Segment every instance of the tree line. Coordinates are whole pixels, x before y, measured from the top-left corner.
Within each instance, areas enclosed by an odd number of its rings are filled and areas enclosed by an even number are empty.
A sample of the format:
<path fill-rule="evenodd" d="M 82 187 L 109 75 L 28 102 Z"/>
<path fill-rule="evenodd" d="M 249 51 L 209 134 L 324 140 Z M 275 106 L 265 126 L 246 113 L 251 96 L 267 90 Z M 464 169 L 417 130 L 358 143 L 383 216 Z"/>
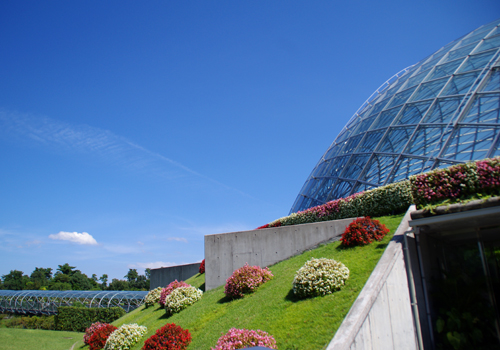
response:
<path fill-rule="evenodd" d="M 149 290 L 150 280 L 150 268 L 145 269 L 145 275 L 139 275 L 136 269 L 129 269 L 128 273 L 124 276 L 124 280 L 114 278 L 108 285 L 108 274 L 103 274 L 99 279 L 95 273 L 90 277 L 73 267 L 66 263 L 63 265 L 59 265 L 54 274 L 52 272 L 52 268 L 42 268 L 36 267 L 34 271 L 29 276 L 18 270 L 12 270 L 7 274 L 2 276 L 0 280 L 0 289 L 7 290 L 136 290 Z"/>

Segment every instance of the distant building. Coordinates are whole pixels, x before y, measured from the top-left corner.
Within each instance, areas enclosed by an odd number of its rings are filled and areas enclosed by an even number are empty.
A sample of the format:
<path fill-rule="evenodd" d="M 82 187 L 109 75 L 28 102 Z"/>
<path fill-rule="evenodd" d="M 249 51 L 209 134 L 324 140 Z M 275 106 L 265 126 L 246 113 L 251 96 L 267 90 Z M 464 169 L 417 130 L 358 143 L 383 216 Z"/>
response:
<path fill-rule="evenodd" d="M 451 165 L 500 155 L 500 116 L 500 19 L 479 28 L 447 45 L 428 57 L 396 74 L 374 92 L 349 121 L 312 171 L 291 208 L 291 212 L 296 212 L 362 191 L 406 179 L 411 175 Z"/>

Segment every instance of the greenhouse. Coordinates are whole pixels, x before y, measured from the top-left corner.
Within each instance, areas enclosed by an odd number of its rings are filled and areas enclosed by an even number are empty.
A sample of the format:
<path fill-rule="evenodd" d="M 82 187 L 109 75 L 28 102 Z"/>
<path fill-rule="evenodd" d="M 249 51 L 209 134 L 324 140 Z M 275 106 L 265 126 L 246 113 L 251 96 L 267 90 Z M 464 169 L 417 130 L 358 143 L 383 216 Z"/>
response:
<path fill-rule="evenodd" d="M 146 291 L 51 291 L 29 290 L 14 291 L 12 290 L 0 290 L 0 314 L 4 312 L 22 314 L 43 314 L 52 315 L 57 314 L 58 307 L 63 306 L 72 306 L 75 304 L 82 304 L 87 307 L 99 308 L 120 307 L 129 312 L 137 308 L 142 305 L 148 292 Z"/>
<path fill-rule="evenodd" d="M 296 212 L 356 193 L 406 179 L 413 175 L 434 169 L 500 155 L 499 139 L 500 131 L 500 19 L 479 28 L 447 45 L 428 57 L 396 74 L 373 93 L 348 122 L 321 158 L 306 181 L 292 207 L 290 213 Z"/>

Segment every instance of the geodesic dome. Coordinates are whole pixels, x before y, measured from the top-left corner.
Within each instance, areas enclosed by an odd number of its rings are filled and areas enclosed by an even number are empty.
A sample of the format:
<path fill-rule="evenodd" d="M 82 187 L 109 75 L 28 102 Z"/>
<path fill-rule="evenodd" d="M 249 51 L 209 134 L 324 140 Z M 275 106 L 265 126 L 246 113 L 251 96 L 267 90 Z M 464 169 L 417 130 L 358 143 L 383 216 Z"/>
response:
<path fill-rule="evenodd" d="M 500 133 L 500 19 L 479 28 L 447 45 L 428 57 L 394 75 L 372 94 L 353 116 L 321 158 L 306 181 L 292 207 L 290 212 L 296 212 L 362 191 L 406 179 L 415 174 L 456 164 L 500 155 L 499 137 Z"/>

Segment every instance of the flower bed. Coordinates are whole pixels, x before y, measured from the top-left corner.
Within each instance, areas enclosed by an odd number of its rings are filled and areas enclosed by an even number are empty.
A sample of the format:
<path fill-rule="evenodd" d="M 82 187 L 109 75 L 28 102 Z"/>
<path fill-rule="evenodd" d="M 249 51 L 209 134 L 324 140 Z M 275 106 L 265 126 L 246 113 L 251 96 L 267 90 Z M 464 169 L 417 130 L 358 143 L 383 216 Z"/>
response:
<path fill-rule="evenodd" d="M 192 286 L 182 281 L 173 280 L 166 288 L 162 289 L 160 297 L 159 302 L 162 307 L 165 307 L 165 301 L 167 296 L 175 289 L 181 287 L 188 287 Z"/>
<path fill-rule="evenodd" d="M 333 293 L 335 291 L 341 288 L 349 277 L 349 269 L 343 264 L 332 259 L 322 258 L 318 259 L 313 258 L 308 261 L 297 271 L 292 284 L 293 293 L 299 297 L 307 297 L 322 296 Z"/>
<path fill-rule="evenodd" d="M 250 347 L 260 346 L 269 348 L 276 349 L 276 341 L 272 335 L 270 335 L 266 332 L 259 330 L 252 330 L 231 328 L 226 334 L 222 336 L 218 339 L 217 344 L 215 348 L 211 348 L 211 350 L 229 350 L 240 349 Z"/>
<path fill-rule="evenodd" d="M 124 324 L 112 333 L 107 340 L 105 345 L 104 350 L 128 350 L 134 345 L 145 335 L 147 331 L 147 327 L 134 324 Z"/>
<path fill-rule="evenodd" d="M 92 335 L 89 340 L 89 349 L 92 350 L 98 350 L 103 349 L 109 336 L 118 328 L 110 324 L 106 324 L 105 326 L 101 327 L 98 328 Z"/>
<path fill-rule="evenodd" d="M 185 350 L 190 343 L 192 339 L 191 335 L 188 330 L 185 330 L 178 326 L 173 323 L 168 323 L 156 331 L 156 333 L 146 340 L 141 350 Z"/>
<path fill-rule="evenodd" d="M 161 294 L 163 288 L 161 287 L 157 287 L 149 292 L 146 296 L 145 299 L 145 306 L 148 307 L 152 306 L 156 303 L 159 302 Z"/>
<path fill-rule="evenodd" d="M 85 330 L 84 339 L 84 343 L 89 346 L 89 342 L 91 337 L 98 329 L 107 325 L 109 325 L 107 323 L 95 322 L 89 327 Z"/>
<path fill-rule="evenodd" d="M 165 309 L 167 314 L 170 315 L 179 312 L 190 305 L 194 304 L 197 301 L 202 297 L 203 293 L 201 290 L 191 286 L 187 287 L 181 287 L 177 288 L 170 293 L 166 298 L 165 303 Z"/>
<path fill-rule="evenodd" d="M 205 273 L 205 259 L 203 259 L 200 265 L 199 269 L 199 273 L 201 274 Z"/>
<path fill-rule="evenodd" d="M 261 268 L 258 266 L 250 266 L 246 264 L 244 266 L 234 271 L 232 275 L 226 280 L 225 291 L 226 296 L 233 298 L 243 297 L 244 294 L 252 293 L 261 285 L 272 278 L 273 274 L 267 268 Z"/>
<path fill-rule="evenodd" d="M 359 218 L 350 223 L 343 234 L 340 240 L 344 246 L 348 246 L 365 245 L 371 243 L 375 240 L 380 242 L 390 230 L 384 225 L 377 220 L 374 220 L 369 217 L 365 217 L 363 218 Z"/>

